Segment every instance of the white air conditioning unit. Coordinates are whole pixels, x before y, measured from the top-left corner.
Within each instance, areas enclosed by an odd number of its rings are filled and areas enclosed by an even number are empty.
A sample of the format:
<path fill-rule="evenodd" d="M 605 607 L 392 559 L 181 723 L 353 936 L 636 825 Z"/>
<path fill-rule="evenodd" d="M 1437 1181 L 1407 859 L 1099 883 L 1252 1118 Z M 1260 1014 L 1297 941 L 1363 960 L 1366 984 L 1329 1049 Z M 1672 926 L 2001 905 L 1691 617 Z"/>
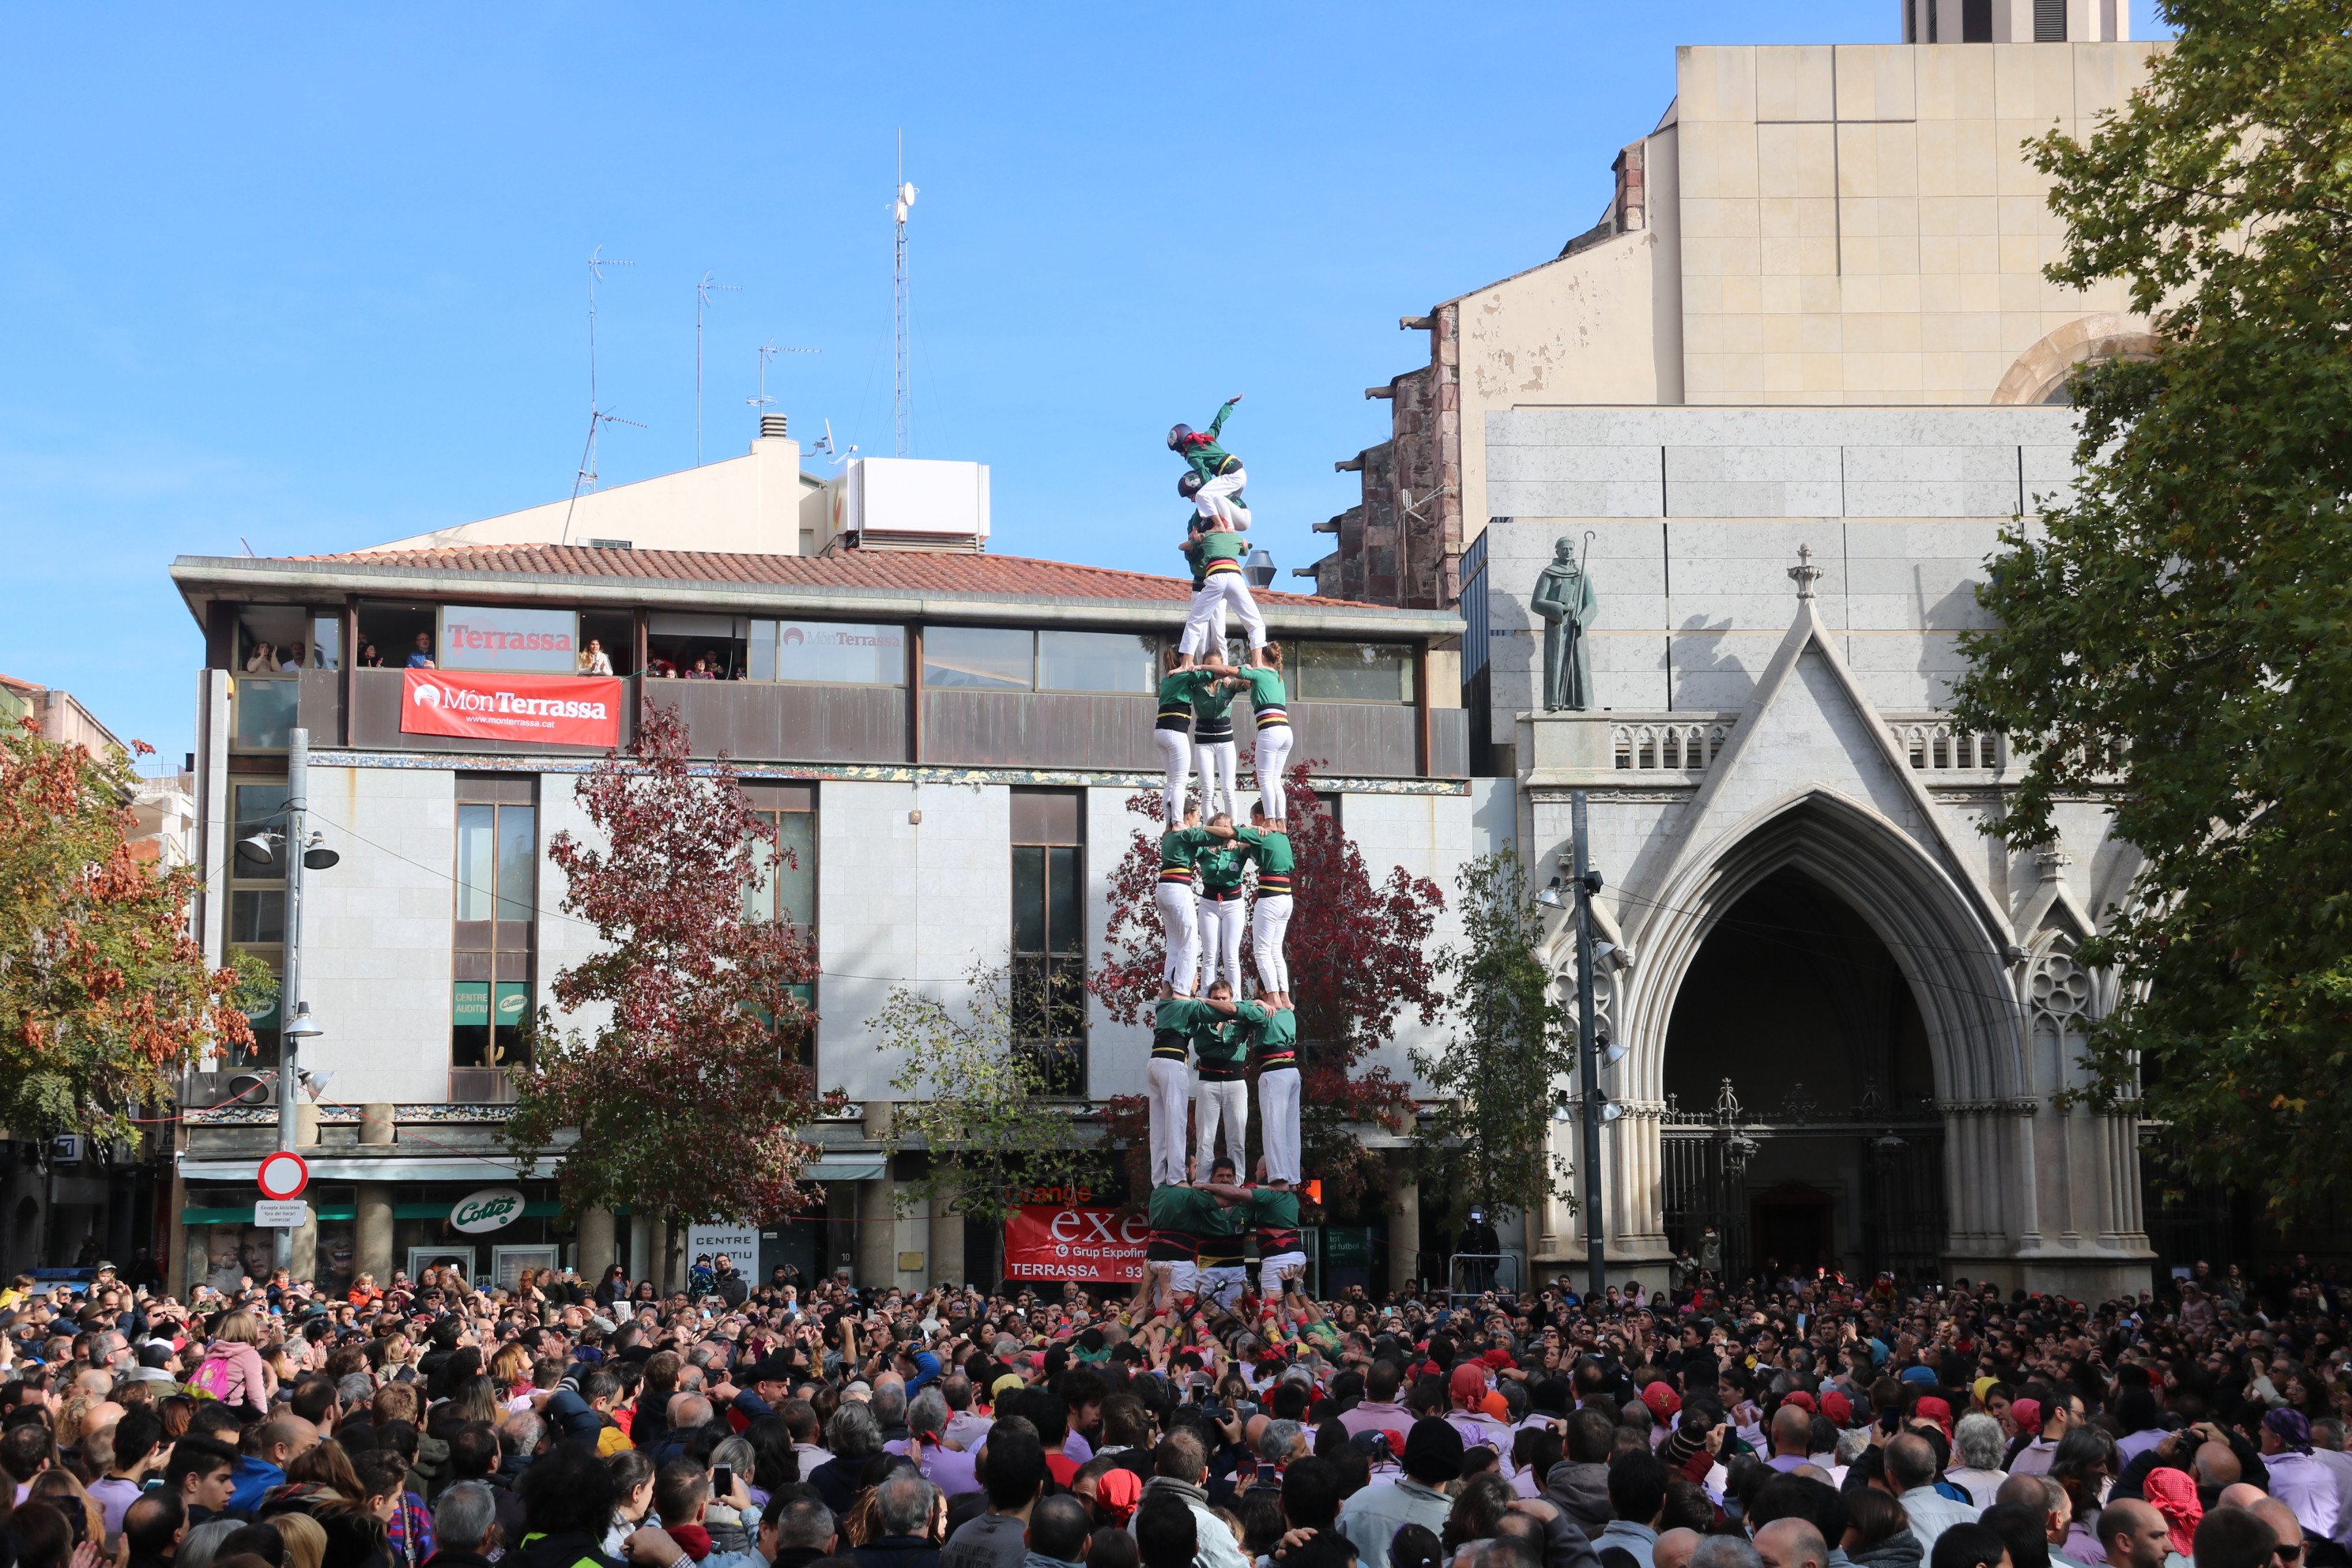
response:
<path fill-rule="evenodd" d="M 977 463 L 921 459 L 856 458 L 832 487 L 832 536 L 848 548 L 982 551 L 990 532 L 989 468 Z"/>

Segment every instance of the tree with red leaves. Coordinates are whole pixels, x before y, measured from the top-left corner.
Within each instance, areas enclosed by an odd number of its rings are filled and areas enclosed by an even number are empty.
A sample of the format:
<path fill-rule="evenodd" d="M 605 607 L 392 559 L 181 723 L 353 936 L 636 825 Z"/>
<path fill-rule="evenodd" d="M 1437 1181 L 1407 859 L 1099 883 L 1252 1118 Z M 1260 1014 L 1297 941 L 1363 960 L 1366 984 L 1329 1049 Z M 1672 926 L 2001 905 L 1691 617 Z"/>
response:
<path fill-rule="evenodd" d="M 1373 882 L 1360 851 L 1314 791 L 1307 763 L 1292 765 L 1286 781 L 1289 832 L 1296 858 L 1294 915 L 1286 935 L 1300 1043 L 1303 1161 L 1308 1176 L 1324 1181 L 1327 1202 L 1354 1195 L 1373 1178 L 1376 1161 L 1350 1128 L 1370 1122 L 1402 1132 L 1410 1129 L 1415 1108 L 1412 1093 L 1384 1067 L 1358 1069 L 1363 1057 L 1387 1040 L 1401 1012 L 1414 1010 L 1423 1024 L 1433 1024 L 1444 1005 L 1427 946 L 1444 896 L 1435 883 L 1395 867 L 1382 882 Z M 1158 877 L 1160 795 L 1153 792 L 1129 797 L 1128 808 L 1154 825 L 1136 831 L 1112 876 L 1106 950 L 1090 983 L 1114 1020 L 1144 1023 L 1160 993 L 1165 949 L 1153 891 Z M 1136 1148 L 1148 1123 L 1141 1096 L 1114 1099 L 1109 1108 L 1112 1134 Z M 1244 936 L 1243 973 L 1254 973 L 1249 938 Z M 1148 1184 L 1133 1157 L 1129 1165 L 1139 1191 Z"/>
<path fill-rule="evenodd" d="M 102 754 L 42 737 L 37 721 L 0 724 L 0 1121 L 20 1137 L 76 1131 L 108 1140 L 135 1141 L 137 1108 L 167 1103 L 176 1092 L 178 1074 L 202 1052 L 253 1044 L 246 1009 L 265 1006 L 275 984 L 258 961 L 242 956 L 225 968 L 209 968 L 189 930 L 188 909 L 202 878 L 194 866 L 164 867 L 133 846 L 136 816 L 128 805 L 140 785 L 131 756 L 116 747 Z"/>
<path fill-rule="evenodd" d="M 745 894 L 782 852 L 722 759 L 715 767 L 691 763 L 685 728 L 673 712 L 648 703 L 629 752 L 609 753 L 578 785 L 578 797 L 604 845 L 596 848 L 564 832 L 549 840 L 548 857 L 568 879 L 562 908 L 597 927 L 605 951 L 557 974 L 551 997 L 565 1014 L 599 1005 L 610 1011 L 592 1036 L 556 1028 L 553 1013 L 543 1006 L 507 1138 L 519 1160 L 536 1153 L 569 1128 L 580 1134 L 558 1163 L 559 1188 L 568 1209 L 626 1203 L 671 1223 L 778 1220 L 818 1200 L 798 1184 L 818 1151 L 798 1132 L 840 1098 L 818 1095 L 798 1048 L 816 1021 L 803 997 L 819 972 L 814 941 L 792 921 L 751 918 Z"/>

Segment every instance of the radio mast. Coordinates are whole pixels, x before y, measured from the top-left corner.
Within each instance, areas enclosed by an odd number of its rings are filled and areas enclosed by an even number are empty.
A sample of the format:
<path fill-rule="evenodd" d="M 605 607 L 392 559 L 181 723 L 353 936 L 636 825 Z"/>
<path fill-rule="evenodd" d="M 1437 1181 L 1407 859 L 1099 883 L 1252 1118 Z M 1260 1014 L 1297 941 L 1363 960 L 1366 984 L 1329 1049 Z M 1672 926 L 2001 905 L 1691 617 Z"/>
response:
<path fill-rule="evenodd" d="M 907 219 L 918 195 L 917 187 L 904 180 L 903 129 L 898 134 L 898 169 L 894 193 L 895 247 L 894 289 L 896 338 L 895 430 L 897 457 L 908 457 L 910 443 L 910 384 L 908 310 Z"/>

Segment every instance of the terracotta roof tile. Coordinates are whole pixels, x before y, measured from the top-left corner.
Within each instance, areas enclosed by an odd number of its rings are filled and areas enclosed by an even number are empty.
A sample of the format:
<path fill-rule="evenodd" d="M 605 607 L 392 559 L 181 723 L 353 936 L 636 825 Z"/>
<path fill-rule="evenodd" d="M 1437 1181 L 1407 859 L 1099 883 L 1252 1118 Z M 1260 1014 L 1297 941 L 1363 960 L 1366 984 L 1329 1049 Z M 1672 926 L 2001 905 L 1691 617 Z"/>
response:
<path fill-rule="evenodd" d="M 349 552 L 285 558 L 289 560 L 624 579 L 864 588 L 996 595 L 1183 602 L 1191 596 L 1188 580 L 1074 563 L 992 554 L 920 551 L 853 551 L 825 557 L 515 544 Z M 1258 602 L 1275 605 L 1375 607 L 1349 601 L 1260 590 Z"/>

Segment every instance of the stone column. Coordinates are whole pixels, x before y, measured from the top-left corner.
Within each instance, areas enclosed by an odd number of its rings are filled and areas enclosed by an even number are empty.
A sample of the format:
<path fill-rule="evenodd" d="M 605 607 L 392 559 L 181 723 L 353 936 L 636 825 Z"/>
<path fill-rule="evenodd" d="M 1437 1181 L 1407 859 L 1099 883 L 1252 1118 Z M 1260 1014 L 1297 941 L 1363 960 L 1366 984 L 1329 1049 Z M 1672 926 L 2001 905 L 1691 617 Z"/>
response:
<path fill-rule="evenodd" d="M 1416 1277 L 1421 1239 L 1418 1185 L 1408 1155 L 1391 1154 L 1387 1188 L 1389 1253 L 1388 1290 L 1395 1296 L 1410 1289 Z"/>
<path fill-rule="evenodd" d="M 614 1216 L 609 1207 L 589 1206 L 583 1210 L 578 1218 L 578 1271 L 582 1279 L 593 1288 L 615 1258 Z"/>
<path fill-rule="evenodd" d="M 354 1269 L 373 1275 L 378 1288 L 387 1287 L 396 1268 L 392 1185 L 384 1183 L 366 1183 L 358 1184 L 354 1232 Z"/>
<path fill-rule="evenodd" d="M 645 1277 L 654 1279 L 657 1290 L 666 1294 L 669 1287 L 668 1274 L 668 1236 L 667 1223 L 658 1216 L 648 1216 L 646 1221 Z"/>
<path fill-rule="evenodd" d="M 857 1204 L 855 1283 L 863 1288 L 887 1289 L 897 1283 L 897 1216 L 894 1200 L 898 1184 L 888 1176 L 887 1164 L 882 1178 L 856 1184 Z"/>
<path fill-rule="evenodd" d="M 932 1285 L 964 1281 L 967 1272 L 964 1216 L 951 1208 L 952 1194 L 942 1191 L 931 1199 L 929 1228 L 928 1283 Z"/>
<path fill-rule="evenodd" d="M 396 1267 L 392 1186 L 384 1183 L 362 1183 L 357 1186 L 354 1227 L 354 1270 L 373 1274 L 379 1288 L 388 1287 Z M 359 1144 L 373 1149 L 389 1148 L 396 1142 L 395 1110 L 393 1102 L 366 1102 L 360 1106 Z"/>
<path fill-rule="evenodd" d="M 289 1263 L 290 1276 L 295 1282 L 310 1282 L 316 1279 L 318 1246 L 318 1225 L 315 1207 L 307 1210 L 308 1217 L 292 1230 Z"/>

